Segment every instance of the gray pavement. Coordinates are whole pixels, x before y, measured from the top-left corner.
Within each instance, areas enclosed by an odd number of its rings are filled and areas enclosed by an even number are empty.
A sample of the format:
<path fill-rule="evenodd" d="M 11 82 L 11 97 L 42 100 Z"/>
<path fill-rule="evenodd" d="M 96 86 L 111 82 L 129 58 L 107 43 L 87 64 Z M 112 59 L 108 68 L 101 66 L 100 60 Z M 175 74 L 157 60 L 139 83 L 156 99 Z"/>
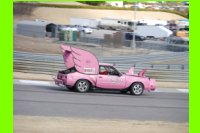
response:
<path fill-rule="evenodd" d="M 48 85 L 30 85 L 14 84 L 14 115 L 52 116 L 74 117 L 89 118 L 112 119 L 144 120 L 162 121 L 175 122 L 188 122 L 188 93 L 176 93 L 158 92 L 152 93 L 146 92 L 141 96 L 133 96 L 129 94 L 121 94 L 115 91 L 103 91 L 97 90 L 94 92 L 83 93 L 71 92 L 66 89 L 67 88 Z"/>

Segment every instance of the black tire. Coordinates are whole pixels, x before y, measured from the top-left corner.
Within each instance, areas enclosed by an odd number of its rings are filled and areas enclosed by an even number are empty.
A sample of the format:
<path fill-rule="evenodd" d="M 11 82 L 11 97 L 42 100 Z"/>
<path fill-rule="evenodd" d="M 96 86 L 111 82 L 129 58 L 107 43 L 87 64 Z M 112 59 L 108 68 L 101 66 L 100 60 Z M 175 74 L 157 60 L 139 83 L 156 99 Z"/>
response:
<path fill-rule="evenodd" d="M 77 82 L 75 86 L 77 91 L 82 93 L 87 92 L 90 88 L 90 83 L 86 80 L 81 80 L 77 81 Z"/>
<path fill-rule="evenodd" d="M 138 82 L 137 83 L 133 83 L 131 86 L 130 90 L 131 94 L 138 96 L 143 94 L 144 88 L 143 84 Z"/>

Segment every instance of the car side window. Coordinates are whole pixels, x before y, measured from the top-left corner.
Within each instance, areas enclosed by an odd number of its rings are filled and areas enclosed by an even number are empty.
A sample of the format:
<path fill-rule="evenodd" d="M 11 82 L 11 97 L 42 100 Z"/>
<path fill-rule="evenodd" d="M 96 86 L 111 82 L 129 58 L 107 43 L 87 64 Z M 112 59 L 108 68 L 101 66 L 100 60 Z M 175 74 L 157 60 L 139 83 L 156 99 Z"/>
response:
<path fill-rule="evenodd" d="M 114 68 L 111 66 L 100 66 L 99 69 L 99 74 L 102 75 L 114 75 L 119 76 L 120 75 L 118 71 Z"/>
<path fill-rule="evenodd" d="M 109 74 L 110 75 L 114 75 L 119 76 L 119 72 L 117 70 L 110 66 L 108 66 L 106 67 Z"/>
<path fill-rule="evenodd" d="M 99 74 L 104 75 L 108 75 L 108 72 L 106 68 L 104 67 L 106 66 L 100 66 L 99 70 Z"/>

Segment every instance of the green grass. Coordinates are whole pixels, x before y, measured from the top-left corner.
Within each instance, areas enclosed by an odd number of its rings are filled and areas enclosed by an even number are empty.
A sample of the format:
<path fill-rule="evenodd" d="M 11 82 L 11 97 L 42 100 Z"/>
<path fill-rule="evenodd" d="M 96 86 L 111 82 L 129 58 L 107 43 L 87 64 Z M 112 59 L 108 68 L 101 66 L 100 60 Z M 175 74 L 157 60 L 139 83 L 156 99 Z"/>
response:
<path fill-rule="evenodd" d="M 63 8 L 70 8 L 85 9 L 93 9 L 108 10 L 132 10 L 132 11 L 135 9 L 129 8 L 121 8 L 117 7 L 103 6 L 89 6 L 73 5 L 67 5 L 51 4 L 41 3 L 37 3 L 38 6 L 43 7 L 48 7 Z M 188 17 L 188 14 L 187 14 L 180 12 L 172 10 L 163 10 L 147 9 L 137 9 L 137 11 L 151 11 L 160 12 L 164 12 L 176 14 L 186 18 Z"/>

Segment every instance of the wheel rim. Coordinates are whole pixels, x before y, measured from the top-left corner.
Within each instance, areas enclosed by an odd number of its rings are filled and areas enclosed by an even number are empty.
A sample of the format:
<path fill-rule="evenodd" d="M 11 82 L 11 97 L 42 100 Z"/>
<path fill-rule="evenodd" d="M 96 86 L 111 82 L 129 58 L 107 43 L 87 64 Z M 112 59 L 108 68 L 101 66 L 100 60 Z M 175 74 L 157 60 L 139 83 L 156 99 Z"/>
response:
<path fill-rule="evenodd" d="M 142 93 L 143 89 L 142 85 L 138 84 L 135 84 L 133 87 L 133 93 L 137 95 L 140 95 Z"/>
<path fill-rule="evenodd" d="M 85 81 L 81 81 L 79 82 L 77 88 L 78 86 L 78 90 L 82 92 L 87 91 L 88 87 L 88 85 Z"/>

